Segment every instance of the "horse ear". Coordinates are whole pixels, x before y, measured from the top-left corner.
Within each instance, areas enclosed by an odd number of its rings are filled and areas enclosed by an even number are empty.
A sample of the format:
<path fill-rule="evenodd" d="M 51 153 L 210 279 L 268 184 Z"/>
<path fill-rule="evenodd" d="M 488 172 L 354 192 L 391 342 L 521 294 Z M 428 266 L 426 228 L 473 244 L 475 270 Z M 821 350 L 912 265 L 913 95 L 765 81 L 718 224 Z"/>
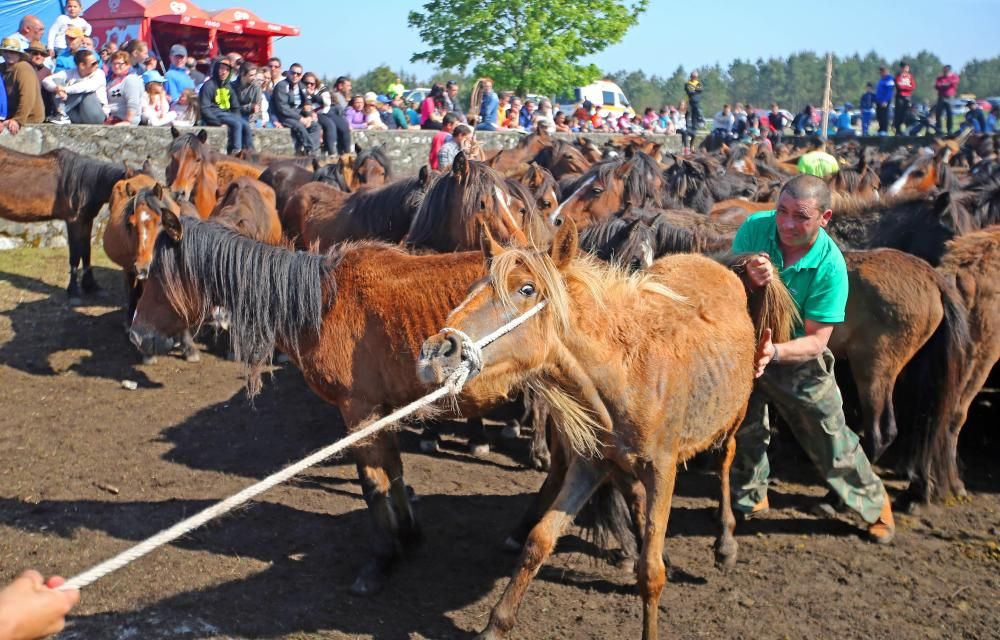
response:
<path fill-rule="evenodd" d="M 144 161 L 142 166 L 141 173 L 142 173 L 148 176 L 152 176 L 153 169 L 151 159 L 148 155 L 145 161 Z"/>
<path fill-rule="evenodd" d="M 131 168 L 128 163 L 128 162 L 123 160 L 123 164 L 125 173 L 124 174 L 123 179 L 129 179 L 135 177 L 135 172 Z"/>
<path fill-rule="evenodd" d="M 464 180 L 468 176 L 469 170 L 468 160 L 463 151 L 460 151 L 453 160 L 452 169 L 452 175 L 459 179 Z"/>
<path fill-rule="evenodd" d="M 431 170 L 427 164 L 421 166 L 418 173 L 418 177 L 419 183 L 425 187 L 429 185 L 432 175 Z"/>
<path fill-rule="evenodd" d="M 360 154 L 362 151 L 362 149 L 358 143 L 355 143 L 354 150 L 356 154 Z"/>
<path fill-rule="evenodd" d="M 480 235 L 480 246 L 485 259 L 488 263 L 495 257 L 499 255 L 503 252 L 503 247 L 495 240 L 490 232 L 487 224 L 479 217 Z"/>
<path fill-rule="evenodd" d="M 157 200 L 162 200 L 164 196 L 163 187 L 158 181 L 153 188 L 153 194 Z"/>
<path fill-rule="evenodd" d="M 562 225 L 558 227 L 550 249 L 550 256 L 553 262 L 558 269 L 562 269 L 567 266 L 575 257 L 577 253 L 578 243 L 578 237 L 577 226 L 571 217 L 567 217 L 564 221 Z"/>
<path fill-rule="evenodd" d="M 206 143 L 208 139 L 208 134 L 206 129 L 202 129 L 198 132 L 197 137 L 202 143 Z"/>
<path fill-rule="evenodd" d="M 623 179 L 629 175 L 635 166 L 635 162 L 632 158 L 622 163 L 615 171 L 616 176 Z"/>
<path fill-rule="evenodd" d="M 173 125 L 172 124 L 170 128 L 171 134 L 173 139 L 179 138 L 181 134 L 179 130 Z"/>
<path fill-rule="evenodd" d="M 126 182 L 124 188 L 126 195 L 130 198 L 135 197 L 136 191 L 134 187 L 130 182 Z"/>
<path fill-rule="evenodd" d="M 163 229 L 174 242 L 179 242 L 183 235 L 183 228 L 179 217 L 174 212 L 169 209 L 162 210 L 161 223 Z"/>
<path fill-rule="evenodd" d="M 314 172 L 318 171 L 321 167 L 318 158 L 313 157 L 311 162 L 312 166 Z"/>

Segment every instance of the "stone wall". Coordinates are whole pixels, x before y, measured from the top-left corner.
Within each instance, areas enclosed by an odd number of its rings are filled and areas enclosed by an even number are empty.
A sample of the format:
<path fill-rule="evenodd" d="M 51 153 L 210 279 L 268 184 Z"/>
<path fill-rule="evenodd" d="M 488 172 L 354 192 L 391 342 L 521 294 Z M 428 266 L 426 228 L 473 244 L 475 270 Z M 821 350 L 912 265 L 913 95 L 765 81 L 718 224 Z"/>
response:
<path fill-rule="evenodd" d="M 26 153 L 38 154 L 62 147 L 108 161 L 126 162 L 138 168 L 149 157 L 157 178 L 163 181 L 166 162 L 166 151 L 171 139 L 169 128 L 71 125 L 43 125 L 24 126 L 18 135 L 0 134 L 0 144 Z M 384 146 L 393 164 L 393 171 L 397 177 L 414 175 L 426 161 L 434 131 L 354 131 L 354 143 L 365 149 L 380 144 Z M 0 219 L 0 250 L 21 246 L 65 246 L 65 226 L 61 223 L 18 224 Z M 289 155 L 294 151 L 288 130 L 255 130 L 255 142 L 257 150 L 268 153 Z M 515 146 L 524 134 L 509 132 L 478 132 L 477 136 L 485 149 L 508 148 Z M 921 143 L 926 139 L 898 138 L 864 138 L 865 144 L 874 144 L 885 150 L 890 150 L 902 144 Z M 209 133 L 209 144 L 220 151 L 225 149 L 226 133 L 223 127 L 205 127 Z M 651 136 L 664 145 L 664 149 L 674 152 L 681 150 L 678 136 Z M 614 135 L 609 134 L 587 134 L 599 146 Z M 95 239 L 102 227 L 99 223 L 95 228 Z M 795 144 L 796 138 L 785 138 Z"/>

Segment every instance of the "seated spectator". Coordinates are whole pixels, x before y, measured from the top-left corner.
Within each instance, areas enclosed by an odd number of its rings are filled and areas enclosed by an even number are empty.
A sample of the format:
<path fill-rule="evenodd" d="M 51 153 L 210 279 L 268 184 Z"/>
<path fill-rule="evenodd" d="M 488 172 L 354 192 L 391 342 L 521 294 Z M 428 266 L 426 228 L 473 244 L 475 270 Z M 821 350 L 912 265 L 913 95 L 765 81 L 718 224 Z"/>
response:
<path fill-rule="evenodd" d="M 44 89 L 54 95 L 55 114 L 49 121 L 58 124 L 103 124 L 107 118 L 108 110 L 108 99 L 106 89 L 106 77 L 100 71 L 98 58 L 93 51 L 81 49 L 74 56 L 75 68 L 56 72 L 46 78 L 42 84 Z"/>
<path fill-rule="evenodd" d="M 173 44 L 170 50 L 170 66 L 165 75 L 165 80 L 164 89 L 172 101 L 176 101 L 180 96 L 184 90 L 189 88 L 194 89 L 196 84 L 189 74 L 186 64 L 188 59 L 186 47 L 180 44 Z"/>
<path fill-rule="evenodd" d="M 169 98 L 163 87 L 166 80 L 162 74 L 155 70 L 146 72 L 141 79 L 145 85 L 146 94 L 142 106 L 142 123 L 151 126 L 162 126 L 173 123 L 178 116 L 177 112 L 171 110 Z M 194 89 L 189 89 L 193 95 Z"/>
<path fill-rule="evenodd" d="M 585 100 L 575 111 L 573 115 L 580 122 L 590 119 L 593 109 L 593 104 L 589 100 Z"/>
<path fill-rule="evenodd" d="M 257 68 L 256 64 L 247 60 L 242 63 L 236 78 L 230 83 L 238 104 L 240 116 L 254 128 L 260 128 L 262 91 L 260 85 L 256 82 Z"/>
<path fill-rule="evenodd" d="M 521 129 L 530 130 L 534 119 L 534 115 L 537 110 L 537 106 L 533 100 L 526 100 L 519 111 L 519 125 Z"/>
<path fill-rule="evenodd" d="M 103 45 L 98 52 L 100 61 L 100 65 L 101 71 L 105 73 L 106 78 L 110 80 L 112 73 L 110 61 L 111 52 L 109 46 Z"/>
<path fill-rule="evenodd" d="M 178 126 L 195 126 L 200 120 L 200 110 L 197 92 L 193 89 L 185 89 L 178 100 L 171 105 L 170 110 L 176 114 L 174 124 Z"/>
<path fill-rule="evenodd" d="M 734 139 L 733 129 L 735 122 L 735 116 L 731 113 L 731 108 L 729 104 L 724 104 L 722 110 L 714 116 L 712 126 L 713 132 L 713 136 L 719 139 L 723 142 L 729 142 Z"/>
<path fill-rule="evenodd" d="M 439 170 L 439 153 L 444 144 L 451 139 L 451 133 L 457 123 L 457 115 L 449 113 L 443 117 L 441 129 L 437 132 L 432 140 L 429 156 L 429 164 L 432 169 Z"/>
<path fill-rule="evenodd" d="M 151 55 L 144 61 L 144 69 L 143 73 L 149 70 L 159 70 L 160 65 L 158 60 L 155 55 Z M 135 74 L 141 77 L 142 74 Z"/>
<path fill-rule="evenodd" d="M 188 56 L 185 62 L 185 68 L 189 76 L 193 82 L 196 89 L 204 82 L 206 78 L 204 74 L 199 71 L 197 67 L 197 62 L 194 57 Z"/>
<path fill-rule="evenodd" d="M 452 131 L 451 137 L 444 142 L 438 152 L 438 160 L 436 169 L 440 171 L 448 171 L 451 167 L 455 158 L 459 152 L 466 149 L 466 141 L 472 136 L 473 130 L 471 127 L 465 124 L 456 124 Z"/>
<path fill-rule="evenodd" d="M 302 82 L 308 98 L 311 102 L 322 134 L 323 149 L 328 156 L 336 155 L 338 148 L 345 153 L 350 149 L 350 130 L 346 120 L 335 111 L 334 104 L 334 92 L 322 82 L 314 72 L 308 72 L 304 74 Z"/>
<path fill-rule="evenodd" d="M 816 132 L 815 125 L 813 121 L 813 110 L 811 105 L 806 105 L 802 111 L 793 118 L 792 125 L 795 135 L 799 136 L 806 135 L 811 135 Z"/>
<path fill-rule="evenodd" d="M 506 117 L 500 128 L 502 129 L 515 130 L 520 130 L 520 106 L 512 105 L 507 111 Z"/>
<path fill-rule="evenodd" d="M 44 36 L 44 25 L 41 20 L 32 15 L 25 15 L 20 19 L 18 30 L 9 36 L 15 38 L 22 46 L 22 50 L 27 51 L 33 41 L 40 41 Z M 48 56 L 47 48 L 44 53 Z"/>
<path fill-rule="evenodd" d="M 228 131 L 227 153 L 234 154 L 244 149 L 253 150 L 254 146 L 252 129 L 248 123 L 240 117 L 238 102 L 227 80 L 232 68 L 227 58 L 220 58 L 214 63 L 210 76 L 202 86 L 198 98 L 202 121 L 209 126 L 226 126 Z"/>
<path fill-rule="evenodd" d="M 30 44 L 26 51 L 29 57 L 29 62 L 35 70 L 39 83 L 39 87 L 43 102 L 45 117 L 52 115 L 53 111 L 52 95 L 46 91 L 41 91 L 41 81 L 53 73 L 46 64 L 48 57 L 48 51 L 44 44 L 38 40 L 34 40 Z"/>
<path fill-rule="evenodd" d="M 53 70 L 56 72 L 75 69 L 74 55 L 84 46 L 84 35 L 81 29 L 75 26 L 71 26 L 66 29 L 64 36 L 68 46 L 62 49 L 60 54 L 54 58 L 54 66 Z"/>
<path fill-rule="evenodd" d="M 418 109 L 418 104 L 414 101 L 410 101 L 405 111 L 409 125 L 415 127 L 419 128 L 420 122 L 420 115 Z"/>
<path fill-rule="evenodd" d="M 444 89 L 442 85 L 434 83 L 429 94 L 422 102 L 420 108 L 420 125 L 421 129 L 440 129 L 444 113 Z"/>
<path fill-rule="evenodd" d="M 390 130 L 397 129 L 398 127 L 393 117 L 393 112 L 390 98 L 388 96 L 379 94 L 376 98 L 376 106 L 382 123 Z"/>
<path fill-rule="evenodd" d="M 389 97 L 392 110 L 392 115 L 393 119 L 396 124 L 396 128 L 401 129 L 409 129 L 410 124 L 406 115 L 401 107 L 402 103 L 402 99 L 399 95 L 391 94 L 387 97 Z"/>
<path fill-rule="evenodd" d="M 561 111 L 557 111 L 554 116 L 553 122 L 557 132 L 564 133 L 569 133 L 572 131 L 572 127 L 565 114 Z"/>
<path fill-rule="evenodd" d="M 366 119 L 364 111 L 364 98 L 359 95 L 354 95 L 345 111 L 345 117 L 349 125 L 352 130 L 366 129 Z"/>
<path fill-rule="evenodd" d="M 140 121 L 144 88 L 142 78 L 130 72 L 128 53 L 118 51 L 111 57 L 112 77 L 107 83 L 106 88 L 108 99 L 108 117 L 105 124 L 120 125 L 138 125 Z"/>
<path fill-rule="evenodd" d="M 303 72 L 301 64 L 295 63 L 289 67 L 286 77 L 275 84 L 270 103 L 271 114 L 282 126 L 290 130 L 297 153 L 312 155 L 318 151 L 314 136 L 319 134 L 319 126 L 310 115 L 308 118 L 302 115 L 304 105 L 309 102 L 301 83 Z"/>
<path fill-rule="evenodd" d="M 481 99 L 476 127 L 477 130 L 483 130 L 494 131 L 503 122 L 499 118 L 500 99 L 493 90 L 493 83 L 492 79 L 487 77 L 480 80 L 481 86 Z"/>
<path fill-rule="evenodd" d="M 383 130 L 388 128 L 382 121 L 377 105 L 377 95 L 373 92 L 367 92 L 364 97 L 364 109 L 366 125 L 366 129 Z"/>
<path fill-rule="evenodd" d="M 44 116 L 44 107 L 38 77 L 32 65 L 27 61 L 28 55 L 22 50 L 20 42 L 15 38 L 9 37 L 0 42 L 0 51 L 5 62 L 3 73 L 4 98 L 6 99 L 6 113 L 0 115 L 0 132 L 7 130 L 13 135 L 18 133 L 20 127 L 26 124 L 43 122 Z"/>
<path fill-rule="evenodd" d="M 854 106 L 850 103 L 845 103 L 841 111 L 836 120 L 836 138 L 853 137 L 857 135 L 856 131 L 852 128 L 852 117 L 850 111 Z"/>
<path fill-rule="evenodd" d="M 143 41 L 136 38 L 125 43 L 121 49 L 129 53 L 132 70 L 132 72 L 141 77 L 142 74 L 146 71 L 145 62 L 148 56 L 148 45 Z"/>
<path fill-rule="evenodd" d="M 318 124 L 317 114 L 315 112 L 313 104 L 308 100 L 303 103 L 300 114 L 300 122 L 305 126 L 313 145 L 313 149 L 317 150 L 321 148 L 321 143 L 322 131 Z M 297 153 L 303 153 L 303 150 L 297 149 Z"/>
<path fill-rule="evenodd" d="M 542 126 L 548 134 L 552 134 L 556 132 L 553 110 L 551 103 L 548 99 L 542 99 L 537 110 L 535 111 L 529 128 L 533 131 L 537 130 L 539 126 Z"/>
<path fill-rule="evenodd" d="M 578 133 L 582 131 L 580 122 L 576 116 L 572 114 L 567 120 L 567 125 L 571 133 Z"/>

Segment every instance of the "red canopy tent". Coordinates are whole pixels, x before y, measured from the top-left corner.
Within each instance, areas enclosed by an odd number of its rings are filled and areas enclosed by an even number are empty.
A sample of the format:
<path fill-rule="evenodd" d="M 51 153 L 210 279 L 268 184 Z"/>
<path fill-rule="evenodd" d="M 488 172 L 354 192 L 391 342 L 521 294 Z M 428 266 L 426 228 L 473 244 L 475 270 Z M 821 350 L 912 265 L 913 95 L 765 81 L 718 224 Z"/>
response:
<path fill-rule="evenodd" d="M 107 42 L 114 41 L 120 44 L 133 39 L 141 39 L 149 44 L 151 52 L 167 65 L 170 47 L 174 44 L 184 44 L 191 56 L 201 60 L 236 51 L 247 59 L 262 64 L 273 54 L 273 36 L 299 35 L 299 28 L 265 22 L 247 10 L 235 8 L 220 11 L 213 15 L 187 0 L 99 0 L 85 11 L 84 16 L 92 26 L 95 44 L 98 48 Z"/>

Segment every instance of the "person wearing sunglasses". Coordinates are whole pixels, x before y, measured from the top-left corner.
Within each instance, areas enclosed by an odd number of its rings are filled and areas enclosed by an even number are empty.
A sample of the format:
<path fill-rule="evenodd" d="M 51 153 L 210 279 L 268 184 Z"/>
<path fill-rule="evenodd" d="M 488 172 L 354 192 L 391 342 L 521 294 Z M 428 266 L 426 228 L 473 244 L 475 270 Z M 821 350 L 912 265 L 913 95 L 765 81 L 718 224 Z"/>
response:
<path fill-rule="evenodd" d="M 105 75 L 101 72 L 99 59 L 93 51 L 82 49 L 74 53 L 75 68 L 54 73 L 42 81 L 43 88 L 52 94 L 56 114 L 47 121 L 58 124 L 103 124 L 107 118 L 109 110 Z"/>
<path fill-rule="evenodd" d="M 314 155 L 318 149 L 317 139 L 320 131 L 319 125 L 313 117 L 303 115 L 303 106 L 311 101 L 302 84 L 303 70 L 301 64 L 295 63 L 289 67 L 286 78 L 280 81 L 275 85 L 269 107 L 275 119 L 284 127 L 290 129 L 296 152 L 305 155 Z"/>

